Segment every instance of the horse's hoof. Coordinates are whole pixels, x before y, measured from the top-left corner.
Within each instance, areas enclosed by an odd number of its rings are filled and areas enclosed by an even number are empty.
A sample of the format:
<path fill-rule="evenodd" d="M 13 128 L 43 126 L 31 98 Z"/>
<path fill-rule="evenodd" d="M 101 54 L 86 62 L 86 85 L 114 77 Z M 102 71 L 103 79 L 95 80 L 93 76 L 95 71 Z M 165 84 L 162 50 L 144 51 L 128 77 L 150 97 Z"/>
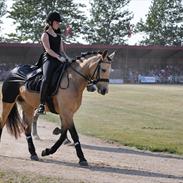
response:
<path fill-rule="evenodd" d="M 44 150 L 43 149 L 41 156 L 46 156 L 50 154 L 49 151 L 51 150 L 47 148 Z"/>
<path fill-rule="evenodd" d="M 52 134 L 53 133 L 55 135 L 57 135 L 61 133 L 61 129 L 57 127 L 53 130 Z"/>
<path fill-rule="evenodd" d="M 79 162 L 79 165 L 85 167 L 89 166 L 87 160 L 83 160 Z"/>
<path fill-rule="evenodd" d="M 30 159 L 31 157 L 31 160 L 35 161 L 39 161 L 39 159 L 37 155 L 31 155 Z"/>

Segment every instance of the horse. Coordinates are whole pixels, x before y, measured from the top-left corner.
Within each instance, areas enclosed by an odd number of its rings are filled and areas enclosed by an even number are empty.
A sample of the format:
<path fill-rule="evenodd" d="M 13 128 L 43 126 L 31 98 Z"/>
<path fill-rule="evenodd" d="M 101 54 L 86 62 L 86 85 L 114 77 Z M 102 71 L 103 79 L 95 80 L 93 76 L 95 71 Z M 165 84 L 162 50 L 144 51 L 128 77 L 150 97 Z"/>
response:
<path fill-rule="evenodd" d="M 109 80 L 111 65 L 115 52 L 109 55 L 107 49 L 106 51 L 87 54 L 84 57 L 77 59 L 69 65 L 64 73 L 58 90 L 56 94 L 52 98 L 55 109 L 59 116 L 61 122 L 62 132 L 59 138 L 52 147 L 46 148 L 42 151 L 41 156 L 47 156 L 55 153 L 62 144 L 66 137 L 67 130 L 69 131 L 75 147 L 77 156 L 79 160 L 79 165 L 84 166 L 88 166 L 88 163 L 86 159 L 82 150 L 78 134 L 75 127 L 73 119 L 74 115 L 78 110 L 81 105 L 83 92 L 88 83 L 94 83 L 97 88 L 97 92 L 102 95 L 107 94 L 109 89 Z M 6 80 L 3 84 L 2 89 L 2 113 L 0 119 L 0 141 L 2 136 L 3 127 L 6 125 L 8 132 L 16 138 L 20 137 L 23 132 L 25 134 L 28 146 L 28 150 L 30 155 L 31 160 L 39 161 L 39 158 L 36 152 L 31 133 L 32 125 L 33 120 L 35 116 L 35 109 L 37 109 L 39 105 L 40 98 L 40 94 L 36 92 L 31 92 L 25 88 L 25 82 L 17 81 L 15 80 L 12 84 L 10 80 Z M 16 104 L 19 104 L 22 110 L 22 117 L 21 117 L 18 109 Z M 50 112 L 49 108 L 46 104 L 46 112 Z M 62 85 L 69 86 L 63 89 Z M 12 99 L 6 100 L 4 99 L 8 97 Z M 13 90 L 13 96 L 11 95 Z"/>

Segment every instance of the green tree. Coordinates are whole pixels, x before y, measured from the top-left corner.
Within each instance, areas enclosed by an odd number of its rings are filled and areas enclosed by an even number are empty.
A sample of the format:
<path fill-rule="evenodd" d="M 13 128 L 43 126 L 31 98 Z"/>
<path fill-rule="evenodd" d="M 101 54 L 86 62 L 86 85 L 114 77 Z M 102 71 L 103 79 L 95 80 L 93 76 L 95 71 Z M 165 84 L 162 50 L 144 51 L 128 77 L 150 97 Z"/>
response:
<path fill-rule="evenodd" d="M 0 0 L 0 17 L 3 17 L 6 13 L 6 3 L 5 5 L 6 1 L 4 0 Z M 1 35 L 0 37 L 0 41 L 2 41 L 3 37 Z M 0 24 L 2 24 L 2 20 L 0 18 Z M 0 25 L 0 29 L 1 31 L 1 27 Z"/>
<path fill-rule="evenodd" d="M 128 11 L 127 6 L 129 4 L 130 0 L 94 0 L 89 4 L 91 5 L 90 20 L 88 21 L 87 28 L 86 27 L 87 34 L 85 38 L 89 43 L 94 44 L 98 43 L 107 44 L 122 44 L 126 42 L 129 31 L 130 21 L 133 17 L 132 13 Z"/>
<path fill-rule="evenodd" d="M 144 32 L 146 35 L 142 41 L 141 40 L 141 44 L 150 45 L 180 45 L 183 40 L 183 6 L 181 0 L 154 0 L 151 5 L 148 14 L 147 13 L 147 18 L 145 22 L 141 19 L 136 28 L 137 32 Z"/>
<path fill-rule="evenodd" d="M 68 23 L 72 28 L 73 35 L 68 38 L 67 41 L 75 41 L 77 37 L 79 37 L 80 33 L 83 32 L 83 23 L 86 19 L 83 12 L 79 10 L 79 7 L 83 7 L 85 5 L 73 3 L 73 0 L 51 0 L 53 1 L 47 0 L 14 0 L 15 2 L 13 3 L 11 11 L 9 11 L 9 17 L 13 19 L 17 26 L 16 30 L 16 34 L 12 34 L 11 33 L 10 38 L 14 37 L 16 39 L 23 41 L 31 40 L 33 42 L 37 42 L 39 41 L 45 25 L 45 19 L 49 12 L 57 10 L 61 14 L 63 18 L 63 23 L 62 21 L 61 26 L 64 30 Z M 63 38 L 65 38 L 64 35 Z"/>
<path fill-rule="evenodd" d="M 6 12 L 6 3 L 5 5 L 6 1 L 4 0 L 0 0 L 0 17 L 4 16 Z M 0 18 L 0 23 L 2 23 L 2 20 Z"/>

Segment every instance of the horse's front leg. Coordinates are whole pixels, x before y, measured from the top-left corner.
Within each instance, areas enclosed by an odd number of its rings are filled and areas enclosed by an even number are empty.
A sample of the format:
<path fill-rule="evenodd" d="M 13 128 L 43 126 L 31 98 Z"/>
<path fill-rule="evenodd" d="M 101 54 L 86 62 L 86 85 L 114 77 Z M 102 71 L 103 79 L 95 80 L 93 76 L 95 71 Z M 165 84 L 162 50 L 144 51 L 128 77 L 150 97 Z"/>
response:
<path fill-rule="evenodd" d="M 79 164 L 82 166 L 88 166 L 87 160 L 85 158 L 81 148 L 81 144 L 80 143 L 78 134 L 75 127 L 74 122 L 71 127 L 70 126 L 69 131 L 74 142 L 75 147 L 77 155 L 79 159 Z"/>
<path fill-rule="evenodd" d="M 28 113 L 27 116 L 25 112 L 23 112 L 23 122 L 24 122 L 26 126 L 25 127 L 25 134 L 28 145 L 28 149 L 31 156 L 30 157 L 31 161 L 32 160 L 38 161 L 39 159 L 36 152 L 32 137 L 31 133 L 32 123 L 32 119 L 29 115 L 28 117 Z"/>
<path fill-rule="evenodd" d="M 62 131 L 62 132 L 59 139 L 58 139 L 54 145 L 50 148 L 46 148 L 46 149 L 42 151 L 42 156 L 45 156 L 55 153 L 57 150 L 62 144 L 66 137 L 67 129 L 63 128 Z"/>
<path fill-rule="evenodd" d="M 62 118 L 60 115 L 61 127 L 61 128 L 56 127 L 53 131 L 52 133 L 55 135 L 61 134 L 63 130 L 63 126 L 62 126 L 64 123 Z M 67 134 L 66 132 L 66 137 L 63 143 L 64 144 L 68 144 L 72 142 L 68 139 Z"/>

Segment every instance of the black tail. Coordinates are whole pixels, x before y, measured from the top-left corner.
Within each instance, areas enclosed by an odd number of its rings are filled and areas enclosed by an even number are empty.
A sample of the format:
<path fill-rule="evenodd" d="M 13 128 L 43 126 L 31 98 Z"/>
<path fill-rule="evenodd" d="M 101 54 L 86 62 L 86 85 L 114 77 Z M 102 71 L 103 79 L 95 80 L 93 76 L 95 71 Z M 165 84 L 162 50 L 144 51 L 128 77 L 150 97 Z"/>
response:
<path fill-rule="evenodd" d="M 20 116 L 17 108 L 17 105 L 16 102 L 9 114 L 8 119 L 6 125 L 7 128 L 10 134 L 14 135 L 17 140 L 18 136 L 19 138 L 20 136 L 23 131 L 23 125 L 22 125 Z"/>

